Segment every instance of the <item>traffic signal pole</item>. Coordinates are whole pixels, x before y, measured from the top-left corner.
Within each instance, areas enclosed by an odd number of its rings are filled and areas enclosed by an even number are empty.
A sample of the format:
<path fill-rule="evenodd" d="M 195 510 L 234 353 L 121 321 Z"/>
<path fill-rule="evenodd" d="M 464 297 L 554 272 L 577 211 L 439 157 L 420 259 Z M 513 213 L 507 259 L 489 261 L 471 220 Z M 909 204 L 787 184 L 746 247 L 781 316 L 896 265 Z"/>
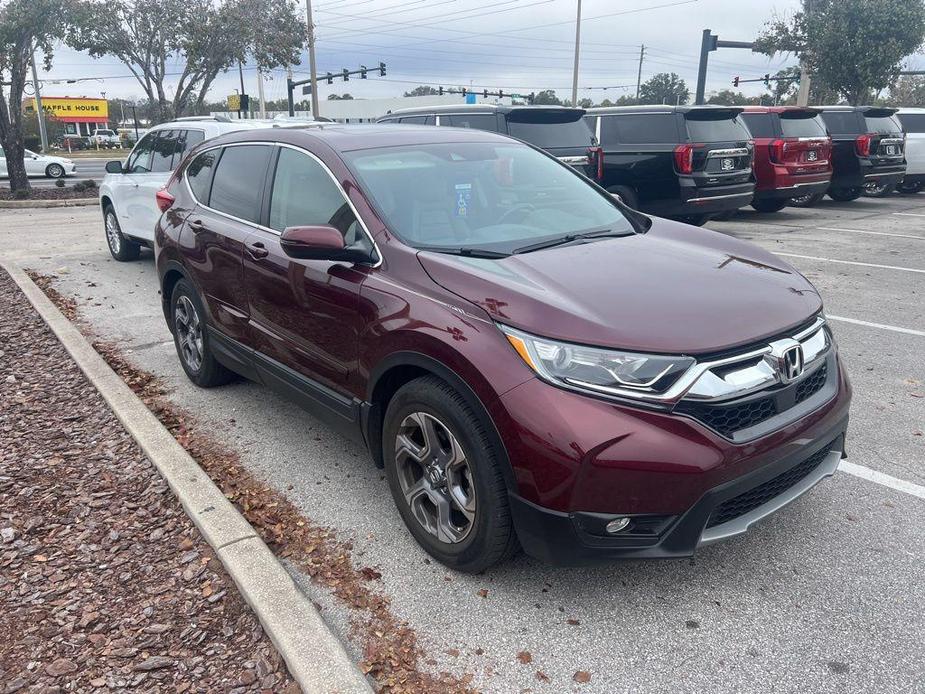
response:
<path fill-rule="evenodd" d="M 700 105 L 705 104 L 705 86 L 707 73 L 709 53 L 720 48 L 741 48 L 754 50 L 754 42 L 748 42 L 721 40 L 709 29 L 703 29 L 701 50 L 698 73 L 698 79 L 695 100 L 695 104 Z"/>
<path fill-rule="evenodd" d="M 318 120 L 319 114 L 319 103 L 317 87 L 317 78 L 315 52 L 315 39 L 314 26 L 312 16 L 312 0 L 306 0 L 309 58 L 312 114 L 314 118 Z M 291 90 L 290 92 L 290 111 L 291 109 Z"/>

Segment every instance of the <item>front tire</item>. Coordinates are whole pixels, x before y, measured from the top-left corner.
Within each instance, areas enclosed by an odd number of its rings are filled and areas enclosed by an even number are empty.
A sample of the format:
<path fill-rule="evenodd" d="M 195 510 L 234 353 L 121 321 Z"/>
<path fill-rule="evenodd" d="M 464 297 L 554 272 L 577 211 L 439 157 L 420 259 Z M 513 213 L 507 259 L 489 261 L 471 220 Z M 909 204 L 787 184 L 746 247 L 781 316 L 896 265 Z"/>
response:
<path fill-rule="evenodd" d="M 140 254 L 140 245 L 124 236 L 121 231 L 116 213 L 111 205 L 107 205 L 104 211 L 104 225 L 107 243 L 110 252 L 114 259 L 121 262 L 126 262 L 136 260 Z"/>
<path fill-rule="evenodd" d="M 186 279 L 177 282 L 171 296 L 171 328 L 174 338 L 174 342 L 181 365 L 190 380 L 198 386 L 205 388 L 223 385 L 234 379 L 234 373 L 217 361 L 211 349 L 204 309 L 198 294 Z"/>
<path fill-rule="evenodd" d="M 908 195 L 917 194 L 922 190 L 925 183 L 921 181 L 911 182 L 902 181 L 897 185 L 897 189 L 900 193 Z"/>
<path fill-rule="evenodd" d="M 60 178 L 64 177 L 65 173 L 65 169 L 60 164 L 52 163 L 47 166 L 45 172 L 47 177 L 54 179 Z"/>
<path fill-rule="evenodd" d="M 874 181 L 865 184 L 863 193 L 865 197 L 882 198 L 887 197 L 893 193 L 896 187 L 896 183 L 884 184 Z"/>
<path fill-rule="evenodd" d="M 849 188 L 830 189 L 827 194 L 832 199 L 839 202 L 850 202 L 859 198 L 862 194 L 864 190 L 862 187 L 853 187 Z"/>
<path fill-rule="evenodd" d="M 787 199 L 757 199 L 752 201 L 751 206 L 757 211 L 763 213 L 775 213 L 786 207 L 788 203 Z"/>
<path fill-rule="evenodd" d="M 477 573 L 513 555 L 518 547 L 510 511 L 506 484 L 501 469 L 500 457 L 480 419 L 463 397 L 443 381 L 432 375 L 413 380 L 398 390 L 388 405 L 383 424 L 383 448 L 386 474 L 392 495 L 401 516 L 412 535 L 425 551 L 446 566 L 462 572 Z"/>

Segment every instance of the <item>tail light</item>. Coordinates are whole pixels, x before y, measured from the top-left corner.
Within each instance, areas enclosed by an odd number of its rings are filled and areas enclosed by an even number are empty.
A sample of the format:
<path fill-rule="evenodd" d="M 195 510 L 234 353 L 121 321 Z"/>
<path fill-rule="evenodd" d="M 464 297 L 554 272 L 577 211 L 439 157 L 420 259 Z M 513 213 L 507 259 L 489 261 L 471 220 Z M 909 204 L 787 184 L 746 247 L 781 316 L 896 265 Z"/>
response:
<path fill-rule="evenodd" d="M 588 148 L 588 158 L 590 163 L 595 166 L 595 176 L 598 181 L 603 180 L 603 173 L 604 155 L 602 147 L 597 146 Z"/>
<path fill-rule="evenodd" d="M 855 142 L 857 154 L 862 157 L 866 157 L 870 156 L 872 140 L 876 136 L 873 134 L 862 134 L 857 137 Z"/>
<path fill-rule="evenodd" d="M 683 144 L 675 147 L 674 152 L 675 165 L 678 172 L 684 174 L 691 174 L 693 171 L 693 157 L 695 148 L 701 145 L 689 144 Z"/>
<path fill-rule="evenodd" d="M 171 207 L 175 200 L 175 197 L 165 189 L 159 189 L 155 196 L 157 205 L 162 213 L 166 212 Z"/>
<path fill-rule="evenodd" d="M 778 139 L 769 144 L 770 151 L 769 155 L 772 162 L 776 164 L 782 164 L 786 163 L 787 152 L 789 141 L 782 139 Z"/>

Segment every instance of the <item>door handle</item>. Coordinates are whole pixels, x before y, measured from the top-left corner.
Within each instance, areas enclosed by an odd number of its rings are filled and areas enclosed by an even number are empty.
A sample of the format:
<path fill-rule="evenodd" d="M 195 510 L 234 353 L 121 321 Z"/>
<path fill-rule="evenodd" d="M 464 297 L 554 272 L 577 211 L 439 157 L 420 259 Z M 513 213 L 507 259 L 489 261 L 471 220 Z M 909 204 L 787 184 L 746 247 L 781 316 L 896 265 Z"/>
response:
<path fill-rule="evenodd" d="M 269 252 L 263 243 L 259 241 L 245 243 L 245 246 L 250 255 L 256 259 L 264 258 L 268 256 Z"/>
<path fill-rule="evenodd" d="M 202 221 L 198 219 L 189 222 L 188 225 L 190 229 L 193 233 L 198 233 L 204 230 L 205 227 Z"/>

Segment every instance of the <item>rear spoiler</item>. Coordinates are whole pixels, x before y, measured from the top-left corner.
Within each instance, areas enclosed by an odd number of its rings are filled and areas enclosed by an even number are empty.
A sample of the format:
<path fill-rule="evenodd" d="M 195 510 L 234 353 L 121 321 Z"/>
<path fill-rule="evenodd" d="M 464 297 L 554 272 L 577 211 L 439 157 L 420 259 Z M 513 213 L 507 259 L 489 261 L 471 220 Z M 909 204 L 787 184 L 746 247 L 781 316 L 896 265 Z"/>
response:
<path fill-rule="evenodd" d="M 717 107 L 703 106 L 701 107 L 694 107 L 681 111 L 686 119 L 695 120 L 730 120 L 734 119 L 744 112 L 744 108 L 734 107 Z"/>

